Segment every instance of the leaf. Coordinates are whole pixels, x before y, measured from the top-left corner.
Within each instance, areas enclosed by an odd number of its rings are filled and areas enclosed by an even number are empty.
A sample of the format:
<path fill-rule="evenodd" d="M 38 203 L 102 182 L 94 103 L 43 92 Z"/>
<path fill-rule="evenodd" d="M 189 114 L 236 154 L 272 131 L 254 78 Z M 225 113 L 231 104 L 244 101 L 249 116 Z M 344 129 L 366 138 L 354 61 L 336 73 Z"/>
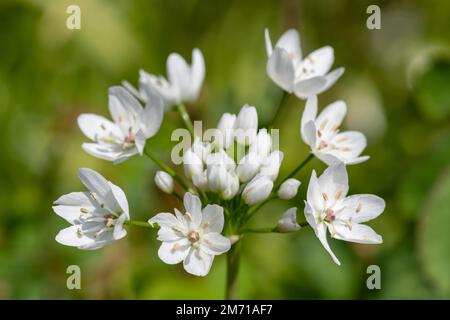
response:
<path fill-rule="evenodd" d="M 450 234 L 449 230 L 450 222 L 450 166 L 448 166 L 439 176 L 437 181 L 429 193 L 421 211 L 421 220 L 419 226 L 419 236 L 418 241 L 420 260 L 424 267 L 424 271 L 433 284 L 446 298 L 450 298 Z"/>

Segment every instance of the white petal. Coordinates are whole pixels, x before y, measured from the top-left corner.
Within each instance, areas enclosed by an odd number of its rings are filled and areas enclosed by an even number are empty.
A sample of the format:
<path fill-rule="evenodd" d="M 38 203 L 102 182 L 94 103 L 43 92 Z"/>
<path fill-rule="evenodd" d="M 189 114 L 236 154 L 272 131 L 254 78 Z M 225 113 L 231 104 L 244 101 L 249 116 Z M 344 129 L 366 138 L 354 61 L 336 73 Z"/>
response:
<path fill-rule="evenodd" d="M 333 138 L 331 142 L 336 150 L 333 150 L 332 154 L 340 158 L 344 162 L 346 163 L 353 160 L 359 156 L 366 147 L 367 143 L 365 136 L 361 132 L 355 131 L 346 131 L 338 134 Z"/>
<path fill-rule="evenodd" d="M 305 200 L 305 205 L 304 214 L 306 219 L 308 223 L 313 229 L 316 234 L 317 232 L 317 225 L 316 218 L 314 210 L 310 204 L 306 201 Z"/>
<path fill-rule="evenodd" d="M 123 140 L 123 136 L 122 132 L 118 126 L 114 123 L 102 116 L 93 114 L 82 114 L 77 118 L 78 125 L 83 134 L 92 140 L 97 142 L 100 139 L 107 136 L 110 137 L 110 136 L 118 138 L 119 140 Z"/>
<path fill-rule="evenodd" d="M 344 164 L 340 162 L 340 164 L 336 166 L 328 167 L 324 172 L 319 178 L 318 181 L 326 207 L 330 208 L 333 207 L 336 202 L 337 201 L 345 197 L 348 191 L 348 177 L 346 169 Z"/>
<path fill-rule="evenodd" d="M 283 34 L 277 42 L 275 46 L 284 49 L 295 63 L 300 63 L 302 57 L 300 39 L 300 35 L 298 31 L 294 29 L 289 29 Z"/>
<path fill-rule="evenodd" d="M 322 132 L 335 132 L 336 128 L 340 126 L 346 113 L 347 109 L 345 102 L 341 101 L 337 101 L 332 103 L 325 108 L 319 115 L 316 120 L 316 127 Z"/>
<path fill-rule="evenodd" d="M 324 200 L 322 196 L 322 193 L 321 188 L 319 184 L 315 170 L 313 170 L 311 176 L 308 187 L 307 194 L 307 201 L 309 205 L 310 205 L 313 212 L 319 212 L 324 209 Z"/>
<path fill-rule="evenodd" d="M 351 227 L 347 225 L 338 223 L 333 223 L 333 238 L 353 242 L 367 244 L 379 244 L 383 242 L 381 236 L 376 233 L 373 229 L 368 226 L 361 224 L 352 224 Z"/>
<path fill-rule="evenodd" d="M 126 220 L 129 220 L 129 218 L 128 214 L 124 213 L 115 221 L 115 223 L 113 232 L 113 236 L 114 240 L 118 240 L 121 239 L 127 235 L 127 231 L 123 228 L 123 225 Z"/>
<path fill-rule="evenodd" d="M 146 137 L 143 131 L 141 130 L 139 130 L 135 135 L 135 147 L 138 153 L 141 155 L 144 153 L 144 150 L 146 142 Z"/>
<path fill-rule="evenodd" d="M 189 252 L 190 248 L 190 242 L 185 238 L 178 241 L 163 242 L 160 247 L 158 251 L 158 255 L 160 259 L 164 262 L 168 264 L 177 264 L 184 260 Z"/>
<path fill-rule="evenodd" d="M 129 217 L 129 207 L 128 202 L 126 196 L 124 192 L 121 188 L 114 184 L 108 181 L 108 183 L 110 187 L 114 197 L 122 211 L 126 216 L 128 219 Z"/>
<path fill-rule="evenodd" d="M 334 85 L 337 80 L 342 76 L 345 71 L 345 68 L 341 67 L 339 68 L 338 68 L 329 73 L 325 76 L 326 80 L 326 84 L 318 93 L 318 94 L 323 92 L 327 90 L 333 85 Z"/>
<path fill-rule="evenodd" d="M 169 82 L 175 87 L 177 88 L 179 94 L 181 99 L 186 96 L 190 96 L 190 89 L 191 83 L 190 68 L 184 58 L 177 53 L 171 53 L 167 60 L 167 69 Z"/>
<path fill-rule="evenodd" d="M 207 205 L 203 210 L 203 218 L 201 224 L 204 229 L 205 227 L 205 232 L 215 232 L 219 233 L 222 232 L 224 224 L 224 218 L 223 209 L 221 206 L 215 205 Z"/>
<path fill-rule="evenodd" d="M 210 233 L 206 233 L 202 238 L 202 250 L 209 254 L 215 255 L 219 255 L 226 252 L 230 249 L 231 245 L 231 244 L 230 240 L 226 237 L 222 236 L 220 233 L 212 232 Z"/>
<path fill-rule="evenodd" d="M 343 162 L 341 160 L 328 151 L 319 151 L 315 150 L 314 153 L 315 156 L 320 160 L 329 166 L 336 166 Z"/>
<path fill-rule="evenodd" d="M 151 100 L 147 100 L 145 108 L 143 108 L 139 118 L 141 123 L 140 127 L 144 134 L 147 139 L 155 135 L 158 131 L 162 123 L 163 118 L 164 114 L 164 104 L 162 99 L 159 95 L 158 97 L 154 96 Z"/>
<path fill-rule="evenodd" d="M 268 28 L 265 28 L 264 37 L 265 35 L 265 41 L 267 57 L 269 58 L 271 56 L 273 49 L 270 37 Z"/>
<path fill-rule="evenodd" d="M 91 143 L 82 143 L 82 149 L 89 154 L 97 158 L 109 161 L 115 162 L 121 159 L 125 160 L 133 155 L 138 153 L 137 149 L 133 148 L 128 150 L 125 150 L 117 146 L 103 144 Z"/>
<path fill-rule="evenodd" d="M 99 204 L 104 206 L 109 209 L 113 212 L 117 213 L 122 211 L 122 209 L 115 198 L 108 180 L 107 180 L 101 175 L 95 171 L 91 169 L 86 168 L 82 168 L 78 170 L 78 176 L 82 182 L 94 196 Z"/>
<path fill-rule="evenodd" d="M 75 224 L 78 220 L 83 211 L 87 211 L 91 212 L 96 209 L 97 204 L 91 198 L 89 193 L 85 192 L 72 192 L 72 193 L 64 195 L 59 198 L 54 202 L 55 206 L 53 208 L 54 212 L 72 224 Z"/>
<path fill-rule="evenodd" d="M 160 226 L 160 228 L 158 231 L 158 235 L 157 240 L 162 241 L 177 241 L 183 239 L 181 238 L 186 238 L 186 237 L 183 232 L 177 230 L 173 228 L 165 226 Z"/>
<path fill-rule="evenodd" d="M 331 68 L 334 62 L 334 52 L 333 48 L 329 46 L 325 46 L 314 51 L 309 54 L 302 62 L 302 67 L 308 69 L 312 69 L 316 75 L 325 75 Z"/>
<path fill-rule="evenodd" d="M 347 166 L 348 165 L 352 165 L 361 163 L 366 161 L 371 158 L 370 157 L 370 156 L 361 156 L 349 161 L 346 161 Z"/>
<path fill-rule="evenodd" d="M 184 260 L 184 268 L 187 272 L 197 276 L 205 276 L 208 274 L 214 259 L 214 256 L 197 249 L 191 248 L 188 254 Z"/>
<path fill-rule="evenodd" d="M 327 228 L 325 224 L 324 223 L 320 223 L 317 227 L 317 230 L 316 235 L 326 250 L 331 256 L 334 262 L 338 265 L 340 265 L 340 261 L 338 259 L 332 251 L 328 244 L 326 232 Z"/>
<path fill-rule="evenodd" d="M 57 234 L 55 239 L 58 243 L 69 246 L 73 246 L 77 247 L 84 246 L 94 243 L 93 239 L 79 233 L 79 231 L 81 227 L 80 225 L 74 225 L 76 226 L 71 226 L 67 228 L 63 229 Z"/>
<path fill-rule="evenodd" d="M 273 81 L 284 90 L 290 93 L 293 91 L 293 87 L 295 75 L 294 63 L 289 57 L 288 53 L 286 50 L 279 48 L 275 48 L 272 53 L 267 63 L 267 72 L 272 81 Z"/>
<path fill-rule="evenodd" d="M 167 227 L 171 228 L 175 226 L 182 226 L 182 225 L 178 219 L 173 214 L 165 212 L 161 213 L 159 213 L 150 219 L 149 218 L 148 223 L 153 227 L 155 223 L 162 227 Z"/>
<path fill-rule="evenodd" d="M 306 102 L 305 107 L 305 108 L 302 115 L 301 122 L 301 134 L 303 141 L 307 143 L 307 144 L 311 144 L 308 142 L 306 142 L 311 140 L 309 136 L 307 139 L 307 135 L 305 131 L 306 130 L 305 125 L 311 121 L 313 121 L 314 122 L 317 115 L 318 105 L 317 98 L 318 97 L 314 95 L 309 97 L 308 98 Z M 314 135 L 315 137 L 315 133 L 314 131 Z"/>
<path fill-rule="evenodd" d="M 137 130 L 137 117 L 142 112 L 142 108 L 138 101 L 126 90 L 122 87 L 118 86 L 114 86 L 109 89 L 109 110 L 112 117 L 114 121 L 121 129 L 124 135 L 128 134 L 130 127 Z"/>
<path fill-rule="evenodd" d="M 205 65 L 204 58 L 200 50 L 196 48 L 193 50 L 192 55 L 191 78 L 191 92 L 190 103 L 196 100 L 198 96 L 202 86 L 204 80 L 205 74 Z"/>
<path fill-rule="evenodd" d="M 351 220 L 351 222 L 360 223 L 368 221 L 374 219 L 380 215 L 384 211 L 385 207 L 385 201 L 381 198 L 377 196 L 368 194 L 363 194 L 359 195 L 354 195 L 344 198 L 341 204 L 346 208 L 339 214 L 339 218 Z"/>
<path fill-rule="evenodd" d="M 190 193 L 191 192 L 186 192 L 183 199 L 184 205 L 186 212 L 191 214 L 192 222 L 194 226 L 199 226 L 202 220 L 202 205 L 199 197 Z"/>
<path fill-rule="evenodd" d="M 317 130 L 314 122 L 312 121 L 308 121 L 302 129 L 302 138 L 304 142 L 310 146 L 312 151 L 314 152 L 316 148 L 316 140 L 317 136 L 316 134 Z"/>
<path fill-rule="evenodd" d="M 302 80 L 296 81 L 294 85 L 294 91 L 295 95 L 301 99 L 306 99 L 310 96 L 315 95 L 322 91 L 326 84 L 326 78 L 322 76 L 315 76 L 310 78 Z"/>

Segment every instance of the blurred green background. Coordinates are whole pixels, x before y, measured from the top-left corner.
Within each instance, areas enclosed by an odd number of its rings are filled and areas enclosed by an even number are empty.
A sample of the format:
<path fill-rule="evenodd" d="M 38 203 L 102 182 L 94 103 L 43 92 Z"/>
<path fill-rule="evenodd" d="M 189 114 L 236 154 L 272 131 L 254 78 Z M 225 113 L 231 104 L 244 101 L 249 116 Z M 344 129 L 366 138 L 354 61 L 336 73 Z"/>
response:
<path fill-rule="evenodd" d="M 266 58 L 263 31 L 266 26 L 270 28 L 273 41 L 290 26 L 301 30 L 304 53 L 325 45 L 334 46 L 337 66 L 346 66 L 346 72 L 336 85 L 318 98 L 321 107 L 338 99 L 344 99 L 350 108 L 344 127 L 363 131 L 370 141 L 366 153 L 372 157 L 367 163 L 349 167 L 350 194 L 371 193 L 384 197 L 387 204 L 385 212 L 370 225 L 385 238 L 379 246 L 361 245 L 331 240 L 331 246 L 342 262 L 341 268 L 335 265 L 309 228 L 287 235 L 249 235 L 244 238 L 240 293 L 242 298 L 308 299 L 319 298 L 406 299 L 450 298 L 450 36 L 450 1 L 325 1 L 159 0 L 148 1 L 66 0 L 14 1 L 0 0 L 0 119 L 2 136 L 0 146 L 0 298 L 32 299 L 37 298 L 135 298 L 139 299 L 192 298 L 223 298 L 225 279 L 225 256 L 217 258 L 207 278 L 190 277 L 180 266 L 167 266 L 158 259 L 155 232 L 131 226 L 127 237 L 101 250 L 83 251 L 57 244 L 53 237 L 68 224 L 51 211 L 52 202 L 64 193 L 84 190 L 76 175 L 79 167 L 92 167 L 123 188 L 127 194 L 133 219 L 145 220 L 161 210 L 170 211 L 181 204 L 155 189 L 153 182 L 155 167 L 146 157 L 135 157 L 118 166 L 92 157 L 82 151 L 80 144 L 86 140 L 76 125 L 76 116 L 85 111 L 107 115 L 107 88 L 126 79 L 136 84 L 139 68 L 165 75 L 165 60 L 170 52 L 178 52 L 190 60 L 191 48 L 200 47 L 206 59 L 206 79 L 199 102 L 189 108 L 194 119 L 205 119 L 207 128 L 214 126 L 222 112 L 237 112 L 244 103 L 256 105 L 262 122 L 270 119 L 280 98 L 280 91 L 268 78 L 265 71 Z M 299 136 L 299 121 L 305 103 L 292 96 L 282 118 L 281 147 L 285 154 L 281 175 L 285 175 L 308 154 Z M 299 206 L 299 220 L 303 221 L 303 201 L 311 170 L 323 171 L 324 165 L 314 159 L 299 176 L 302 182 L 298 196 L 290 202 L 275 201 L 260 212 L 254 222 L 258 226 L 272 226 L 287 207 Z M 160 134 L 148 142 L 169 162 L 169 132 L 181 124 L 176 114 L 168 114 Z M 82 272 L 82 290 L 66 289 L 66 267 L 72 264 L 80 265 Z M 381 8 L 382 30 L 368 30 L 366 7 L 377 3 Z M 81 7 L 81 30 L 68 30 L 66 7 L 75 3 Z M 381 290 L 368 290 L 366 269 L 371 263 L 381 267 Z"/>

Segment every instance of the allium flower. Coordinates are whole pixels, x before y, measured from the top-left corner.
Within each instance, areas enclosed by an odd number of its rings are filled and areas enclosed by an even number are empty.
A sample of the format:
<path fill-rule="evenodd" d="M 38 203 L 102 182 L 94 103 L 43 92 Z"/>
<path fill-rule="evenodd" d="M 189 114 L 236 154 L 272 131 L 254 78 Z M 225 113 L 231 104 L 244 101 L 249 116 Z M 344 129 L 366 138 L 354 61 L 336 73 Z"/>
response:
<path fill-rule="evenodd" d="M 265 33 L 266 50 L 268 57 L 267 68 L 267 72 L 270 78 L 279 86 L 284 90 L 290 93 L 294 92 L 299 98 L 306 99 L 308 96 L 320 94 L 332 86 L 344 72 L 344 68 L 338 68 L 329 73 L 334 61 L 334 53 L 333 48 L 326 46 L 314 51 L 303 59 L 300 43 L 300 36 L 297 30 L 291 29 L 285 32 L 277 42 L 273 49 L 268 30 L 266 28 Z"/>
<path fill-rule="evenodd" d="M 159 189 L 165 193 L 170 194 L 173 192 L 174 188 L 174 181 L 173 179 L 167 172 L 159 170 L 156 174 L 154 179 L 155 183 Z"/>
<path fill-rule="evenodd" d="M 317 97 L 312 95 L 307 101 L 301 120 L 301 135 L 304 142 L 310 146 L 313 154 L 328 165 L 335 165 L 342 162 L 348 165 L 360 163 L 369 159 L 369 156 L 360 156 L 367 144 L 365 136 L 361 132 L 355 131 L 349 131 L 339 132 L 339 128 L 347 111 L 346 104 L 342 101 L 337 101 L 329 105 L 317 117 Z"/>
<path fill-rule="evenodd" d="M 258 175 L 252 179 L 245 187 L 242 193 L 242 198 L 247 205 L 253 205 L 261 202 L 268 198 L 273 188 L 273 181 L 268 176 L 262 175 Z"/>
<path fill-rule="evenodd" d="M 336 264 L 341 264 L 328 245 L 326 233 L 327 228 L 333 238 L 353 242 L 369 244 L 377 244 L 382 243 L 382 237 L 376 233 L 373 229 L 366 225 L 361 224 L 377 217 L 384 211 L 385 205 L 384 200 L 374 195 L 364 194 L 358 195 L 354 195 L 346 197 L 348 190 L 348 177 L 345 165 L 341 163 L 339 165 L 327 168 L 318 179 L 314 170 L 312 173 L 307 192 L 307 201 L 305 201 L 305 216 L 307 221 L 314 230 L 316 235 L 333 259 Z"/>
<path fill-rule="evenodd" d="M 158 93 L 162 96 L 165 102 L 166 109 L 183 102 L 193 102 L 198 98 L 205 76 L 205 65 L 203 55 L 199 49 L 192 50 L 192 64 L 190 67 L 185 59 L 176 53 L 170 54 L 167 60 L 167 71 L 168 81 L 162 76 L 156 76 L 145 71 L 140 70 L 139 87 L 139 95 L 145 102 L 149 98 L 148 87 L 155 88 Z"/>
<path fill-rule="evenodd" d="M 92 250 L 101 248 L 115 240 L 118 240 L 126 236 L 127 232 L 122 228 L 125 221 L 130 219 L 127 199 L 122 189 L 108 181 L 98 173 L 90 169 L 79 169 L 79 176 L 83 184 L 88 188 L 89 192 L 75 192 L 64 195 L 55 201 L 53 208 L 54 212 L 69 222 L 72 226 L 64 229 L 59 232 L 56 237 L 56 241 L 64 245 L 77 247 L 80 249 L 85 249 Z"/>
<path fill-rule="evenodd" d="M 297 209 L 298 208 L 294 207 L 289 209 L 283 214 L 282 218 L 278 221 L 277 226 L 277 231 L 282 233 L 293 232 L 297 231 L 301 229 L 301 227 L 297 222 L 296 217 Z"/>
<path fill-rule="evenodd" d="M 117 164 L 126 160 L 137 153 L 142 154 L 145 146 L 146 140 L 156 134 L 160 127 L 163 117 L 163 107 L 161 99 L 156 99 L 147 102 L 146 107 L 142 108 L 138 101 L 127 91 L 123 88 L 118 86 L 109 88 L 109 110 L 114 122 L 96 114 L 81 114 L 78 118 L 78 124 L 81 130 L 93 143 L 83 143 L 82 148 L 88 153 L 95 157 L 113 162 Z"/>
<path fill-rule="evenodd" d="M 184 200 L 184 205 L 187 212 L 183 214 L 175 208 L 175 215 L 168 213 L 159 213 L 148 221 L 150 225 L 158 224 L 160 228 L 158 232 L 158 240 L 162 241 L 158 254 L 161 260 L 168 264 L 177 264 L 183 261 L 184 269 L 191 274 L 199 276 L 204 276 L 208 274 L 215 256 L 226 252 L 230 249 L 231 244 L 229 239 L 221 235 L 224 224 L 223 208 L 217 205 L 207 205 L 202 211 L 202 205 L 200 199 L 196 196 L 189 193 L 185 193 Z"/>

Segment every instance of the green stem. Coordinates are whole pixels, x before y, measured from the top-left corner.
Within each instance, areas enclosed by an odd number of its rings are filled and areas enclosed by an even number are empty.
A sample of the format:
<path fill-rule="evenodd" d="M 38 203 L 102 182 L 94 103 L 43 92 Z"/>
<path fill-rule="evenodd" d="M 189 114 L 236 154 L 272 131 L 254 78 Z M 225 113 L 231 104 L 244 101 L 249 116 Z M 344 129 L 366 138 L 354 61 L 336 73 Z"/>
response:
<path fill-rule="evenodd" d="M 264 228 L 247 228 L 241 231 L 241 233 L 278 233 L 277 228 L 275 227 L 266 227 Z"/>
<path fill-rule="evenodd" d="M 123 223 L 126 225 L 132 225 L 142 227 L 148 228 L 152 229 L 152 228 L 149 223 L 144 221 L 131 220 L 127 220 Z"/>
<path fill-rule="evenodd" d="M 275 193 L 272 193 L 270 196 L 258 205 L 253 207 L 249 209 L 247 213 L 247 217 L 246 221 L 250 220 L 253 215 L 261 208 L 267 203 L 272 200 L 276 198 L 277 197 Z"/>
<path fill-rule="evenodd" d="M 310 160 L 314 158 L 314 156 L 315 155 L 311 154 L 302 162 L 286 177 L 274 188 L 275 191 L 278 190 L 282 183 L 291 178 L 295 176 Z"/>
<path fill-rule="evenodd" d="M 283 90 L 282 96 L 278 105 L 276 112 L 272 121 L 270 125 L 269 126 L 269 130 L 270 128 L 271 130 L 278 120 L 281 114 L 281 112 L 289 94 L 288 92 Z"/>
<path fill-rule="evenodd" d="M 178 176 L 174 170 L 173 170 L 158 158 L 150 149 L 150 147 L 145 147 L 144 152 L 148 157 L 164 171 L 170 175 L 174 180 L 178 182 L 183 189 L 188 190 L 189 188 L 187 184 L 182 178 Z"/>
<path fill-rule="evenodd" d="M 194 128 L 192 122 L 188 113 L 184 105 L 184 104 L 181 103 L 177 105 L 177 109 L 186 127 L 194 138 L 195 135 L 194 132 Z"/>
<path fill-rule="evenodd" d="M 227 300 L 234 300 L 238 298 L 238 281 L 239 265 L 241 246 L 241 240 L 233 245 L 227 254 L 227 270 L 226 287 L 226 291 L 225 295 Z"/>

